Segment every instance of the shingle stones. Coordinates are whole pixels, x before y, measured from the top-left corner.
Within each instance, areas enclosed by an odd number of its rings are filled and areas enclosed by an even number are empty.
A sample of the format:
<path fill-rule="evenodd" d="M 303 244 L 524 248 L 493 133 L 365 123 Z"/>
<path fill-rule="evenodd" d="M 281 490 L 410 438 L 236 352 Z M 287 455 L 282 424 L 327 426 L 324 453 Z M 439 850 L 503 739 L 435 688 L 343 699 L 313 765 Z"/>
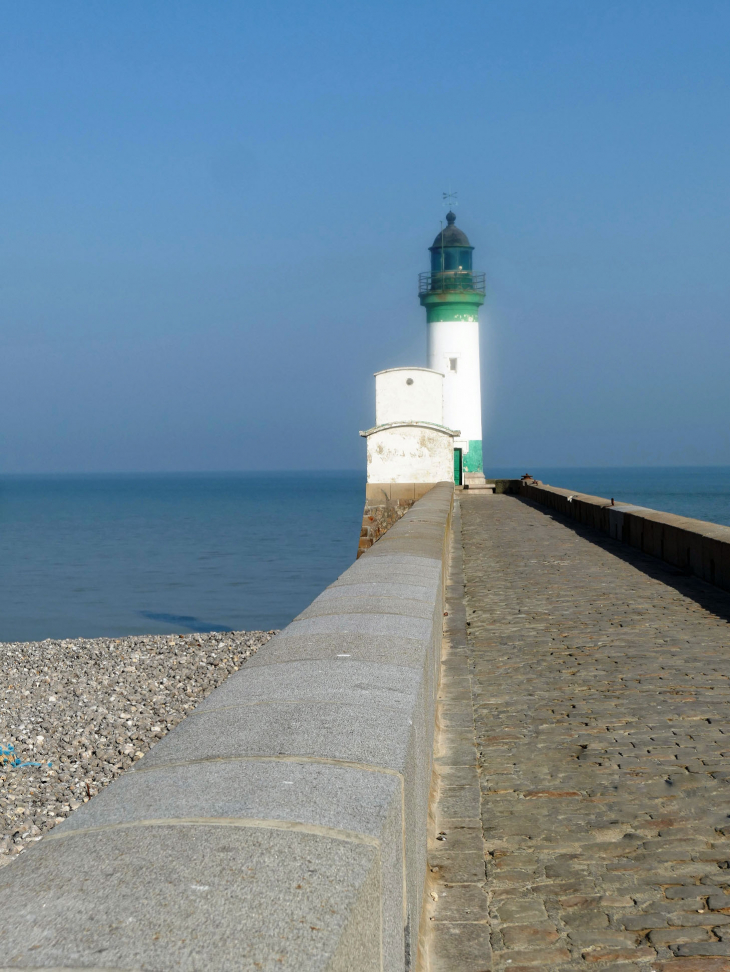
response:
<path fill-rule="evenodd" d="M 136 761 L 276 632 L 255 631 L 52 641 L 0 645 L 0 745 L 5 756 L 0 756 L 0 867 L 6 863 Z"/>

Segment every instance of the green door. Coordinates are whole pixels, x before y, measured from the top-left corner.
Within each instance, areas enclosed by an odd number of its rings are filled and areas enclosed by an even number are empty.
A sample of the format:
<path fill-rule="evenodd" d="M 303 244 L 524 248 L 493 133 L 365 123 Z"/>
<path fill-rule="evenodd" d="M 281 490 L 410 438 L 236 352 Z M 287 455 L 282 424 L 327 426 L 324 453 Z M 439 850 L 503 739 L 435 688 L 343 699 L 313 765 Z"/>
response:
<path fill-rule="evenodd" d="M 462 448 L 454 448 L 454 481 L 456 485 L 462 485 Z"/>

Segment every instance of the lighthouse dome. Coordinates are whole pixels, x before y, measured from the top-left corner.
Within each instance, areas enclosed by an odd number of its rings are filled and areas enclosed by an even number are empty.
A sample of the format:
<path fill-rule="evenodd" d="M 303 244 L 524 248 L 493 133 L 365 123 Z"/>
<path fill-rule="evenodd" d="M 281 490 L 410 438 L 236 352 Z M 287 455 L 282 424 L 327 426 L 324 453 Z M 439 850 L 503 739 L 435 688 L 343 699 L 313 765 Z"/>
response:
<path fill-rule="evenodd" d="M 465 233 L 454 225 L 457 217 L 451 210 L 446 217 L 447 225 L 445 229 L 436 236 L 433 245 L 430 249 L 445 247 L 469 247 L 470 245 L 468 238 Z"/>

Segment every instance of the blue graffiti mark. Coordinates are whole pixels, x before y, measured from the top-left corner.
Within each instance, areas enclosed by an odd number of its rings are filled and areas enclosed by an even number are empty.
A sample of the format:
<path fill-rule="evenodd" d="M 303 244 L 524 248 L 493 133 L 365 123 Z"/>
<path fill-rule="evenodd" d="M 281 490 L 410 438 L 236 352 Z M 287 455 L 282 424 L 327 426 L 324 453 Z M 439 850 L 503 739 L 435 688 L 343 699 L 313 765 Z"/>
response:
<path fill-rule="evenodd" d="M 14 746 L 10 744 L 6 747 L 0 744 L 0 766 L 4 766 L 8 765 L 12 767 L 41 767 L 42 763 L 35 761 L 24 761 L 15 754 Z M 53 766 L 50 760 L 46 765 L 49 767 Z"/>

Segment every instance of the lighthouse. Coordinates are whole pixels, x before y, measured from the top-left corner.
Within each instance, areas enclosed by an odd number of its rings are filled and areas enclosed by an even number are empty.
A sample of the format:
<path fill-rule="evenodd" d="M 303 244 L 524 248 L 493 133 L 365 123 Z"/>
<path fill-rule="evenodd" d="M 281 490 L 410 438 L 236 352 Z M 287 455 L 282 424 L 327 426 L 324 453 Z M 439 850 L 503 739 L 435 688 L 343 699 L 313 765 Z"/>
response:
<path fill-rule="evenodd" d="M 456 217 L 452 211 L 445 216 L 447 224 L 437 236 L 430 248 L 431 271 L 419 274 L 419 298 L 427 313 L 428 343 L 428 368 L 443 374 L 443 422 L 446 427 L 460 430 L 460 436 L 454 440 L 454 476 L 456 483 L 474 487 L 484 484 L 482 448 L 481 393 L 478 311 L 485 298 L 485 273 L 474 272 L 472 265 L 473 249 L 465 233 L 455 225 Z"/>
<path fill-rule="evenodd" d="M 365 552 L 417 501 L 436 484 L 453 480 L 458 486 L 494 493 L 494 483 L 487 484 L 483 473 L 478 309 L 485 299 L 485 274 L 472 270 L 472 247 L 463 231 L 456 227 L 454 212 L 447 213 L 447 224 L 430 247 L 431 270 L 419 275 L 419 297 L 428 314 L 428 367 L 396 367 L 375 373 L 375 426 L 359 433 L 367 440 L 367 475 L 366 498 L 357 557 Z"/>

